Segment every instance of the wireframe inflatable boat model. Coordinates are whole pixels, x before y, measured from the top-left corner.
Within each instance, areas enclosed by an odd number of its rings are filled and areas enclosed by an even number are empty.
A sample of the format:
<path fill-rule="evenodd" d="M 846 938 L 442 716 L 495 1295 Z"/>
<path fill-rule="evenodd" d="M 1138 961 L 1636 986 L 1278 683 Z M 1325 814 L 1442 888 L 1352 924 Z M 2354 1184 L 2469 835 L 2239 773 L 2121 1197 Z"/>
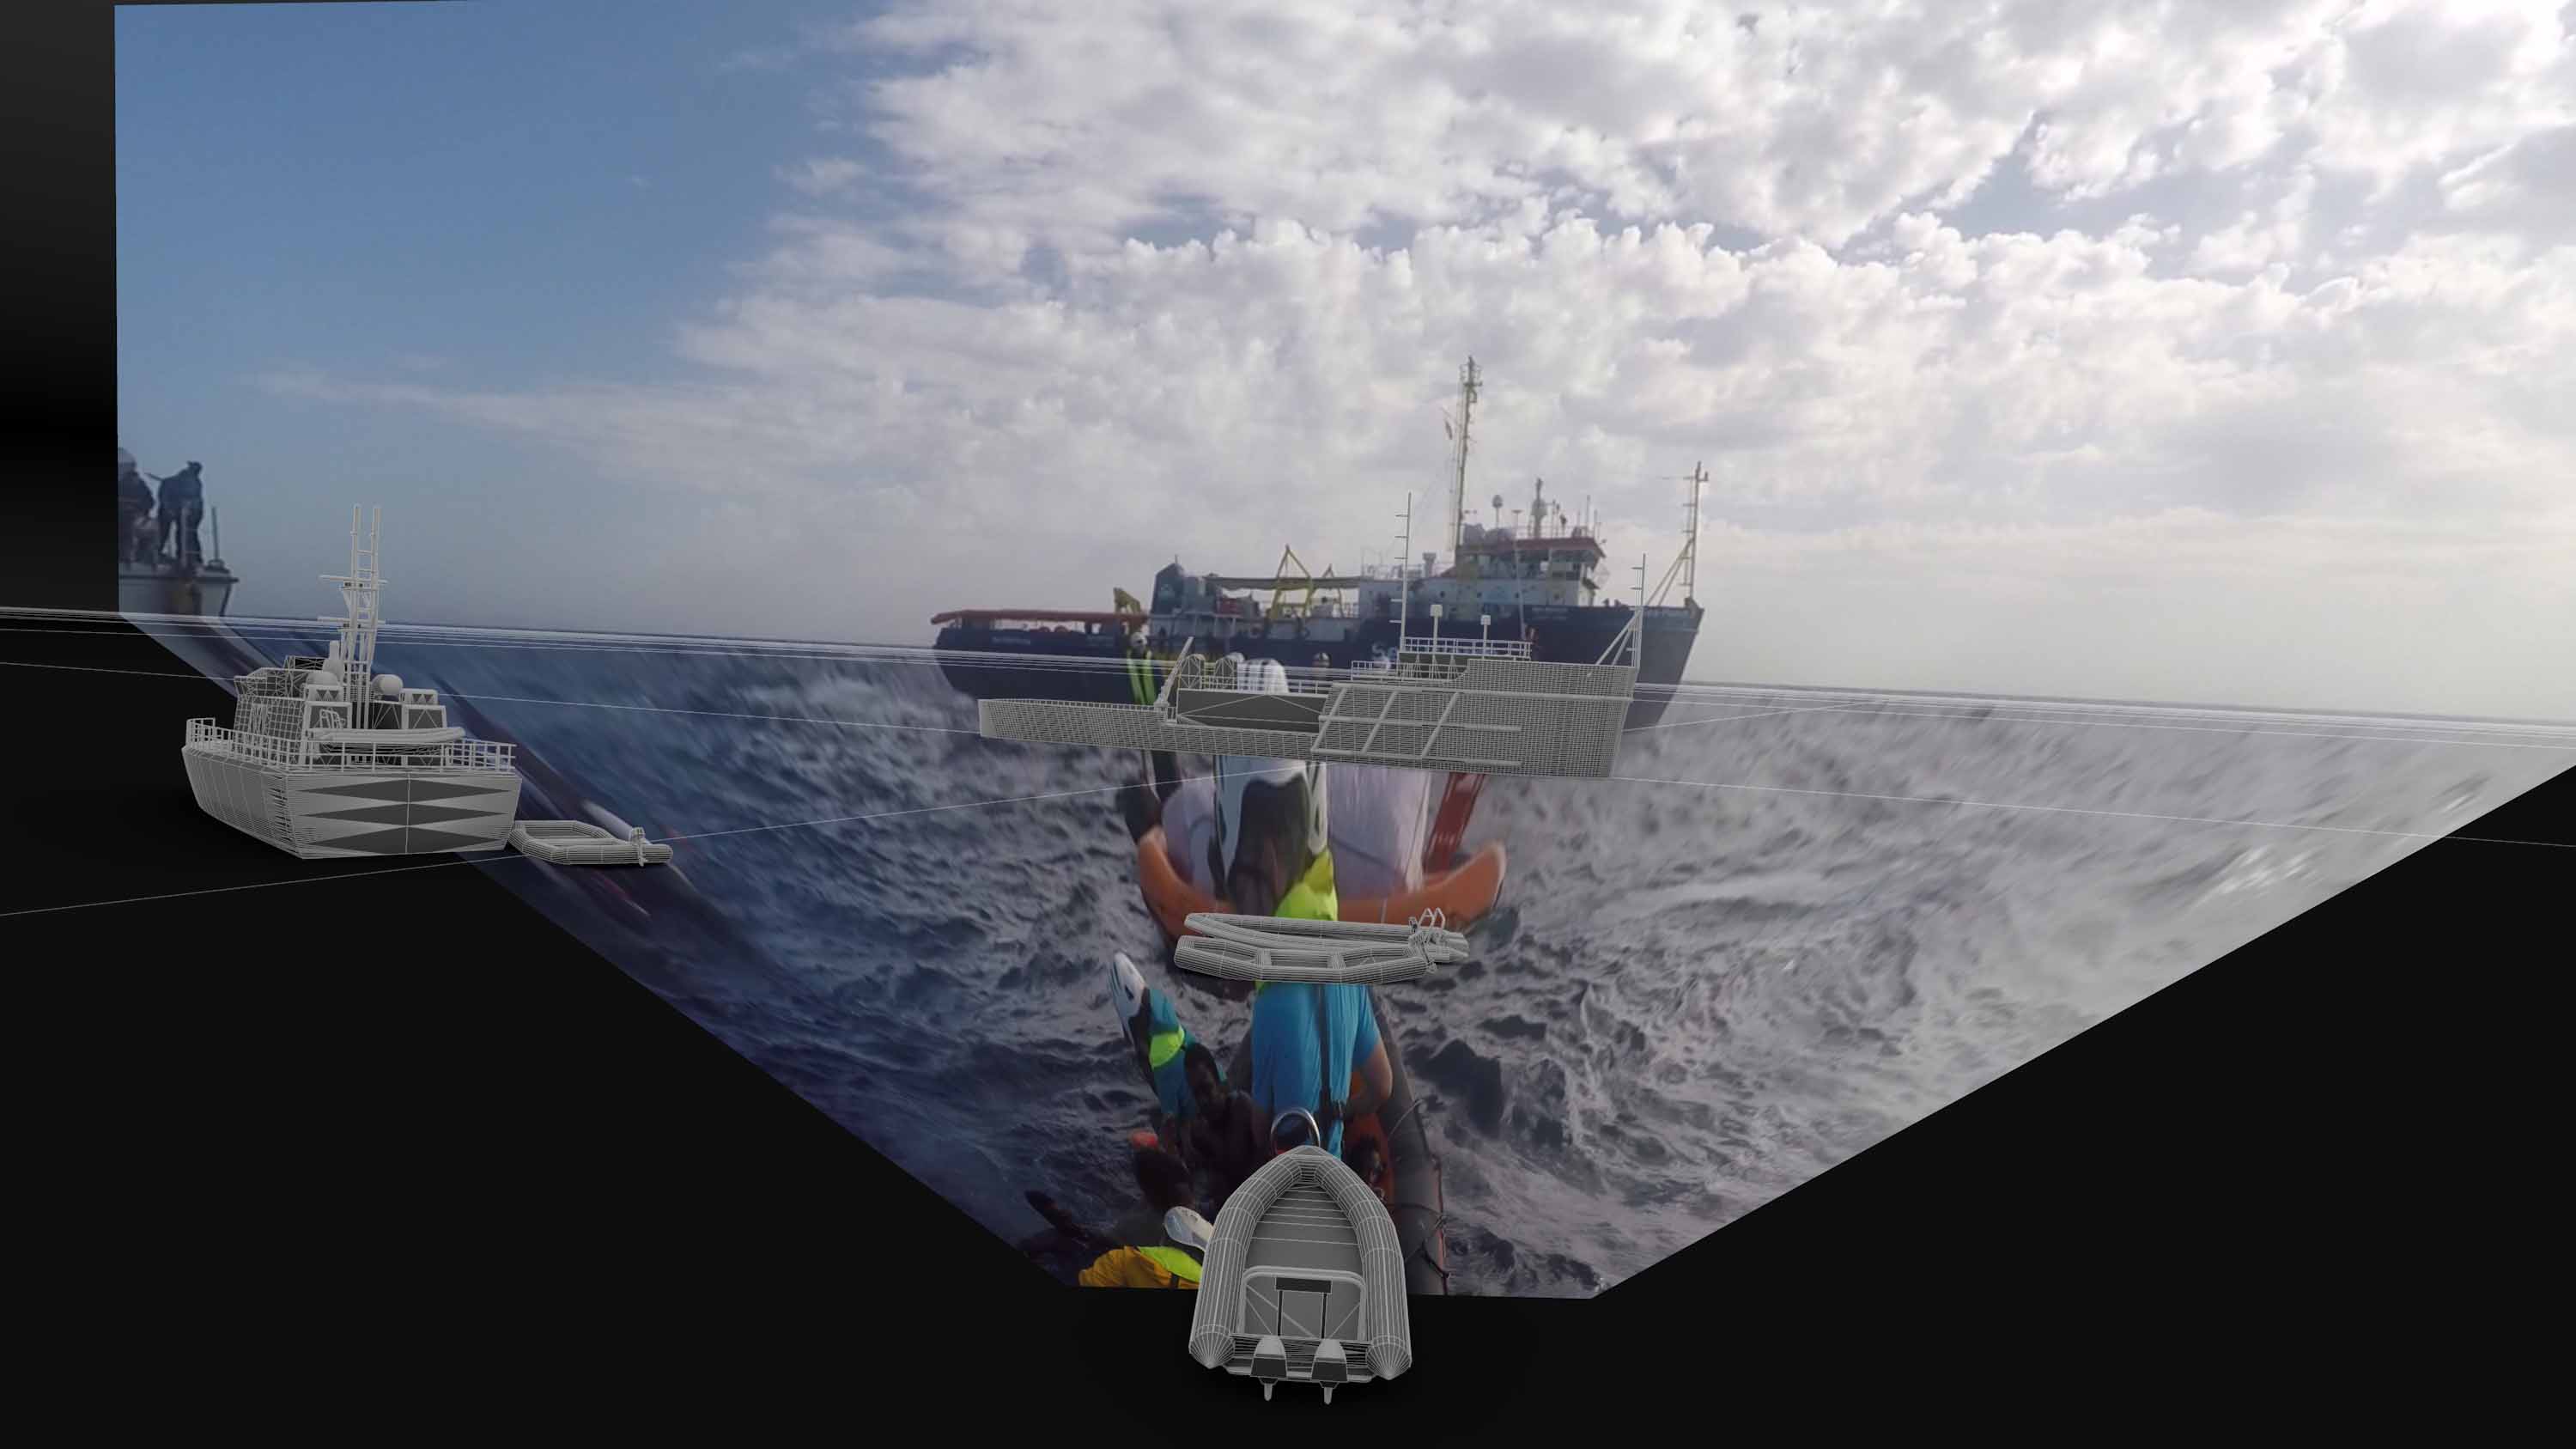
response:
<path fill-rule="evenodd" d="M 1311 1383 L 1321 1388 L 1327 1403 L 1337 1385 L 1394 1378 L 1413 1364 L 1402 1250 L 1392 1218 L 1375 1193 L 1336 1156 L 1311 1144 L 1275 1156 L 1236 1190 L 1220 1211 L 1204 1260 L 1188 1351 L 1201 1365 L 1259 1379 L 1267 1400 L 1278 1382 Z"/>
<path fill-rule="evenodd" d="M 625 840 L 598 826 L 583 822 L 563 820 L 521 821 L 510 833 L 509 844 L 521 853 L 554 864 L 639 865 L 668 863 L 674 852 L 669 844 L 646 841 L 643 829 L 635 828 Z"/>
<path fill-rule="evenodd" d="M 1436 910 L 1409 924 L 1326 921 L 1193 912 L 1186 921 L 1193 934 L 1182 938 L 1175 947 L 1175 965 L 1201 974 L 1252 982 L 1386 984 L 1421 979 L 1436 965 L 1452 965 L 1467 960 L 1470 948 L 1462 934 L 1446 929 Z"/>

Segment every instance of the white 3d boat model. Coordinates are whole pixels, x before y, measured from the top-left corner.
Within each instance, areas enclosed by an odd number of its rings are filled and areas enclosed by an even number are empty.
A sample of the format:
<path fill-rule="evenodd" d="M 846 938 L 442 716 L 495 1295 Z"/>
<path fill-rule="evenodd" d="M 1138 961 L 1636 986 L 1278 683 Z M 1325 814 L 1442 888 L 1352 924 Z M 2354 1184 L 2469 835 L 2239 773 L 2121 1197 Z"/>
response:
<path fill-rule="evenodd" d="M 488 851 L 502 848 L 512 831 L 522 785 L 512 746 L 471 739 L 447 721 L 434 690 L 406 688 L 396 675 L 374 673 L 378 614 L 377 529 L 370 526 L 361 544 L 358 514 L 353 508 L 350 574 L 324 578 L 340 585 L 347 612 L 337 638 L 323 657 L 302 656 L 237 677 L 233 727 L 205 718 L 189 720 L 182 757 L 197 801 L 212 816 L 303 859 Z"/>
<path fill-rule="evenodd" d="M 1236 1190 L 1221 1210 L 1205 1258 L 1188 1348 L 1198 1363 L 1262 1381 L 1265 1400 L 1281 1381 L 1315 1384 L 1328 1402 L 1337 1385 L 1395 1378 L 1413 1362 L 1402 1249 L 1386 1206 L 1337 1156 L 1309 1144 L 1276 1156 Z"/>

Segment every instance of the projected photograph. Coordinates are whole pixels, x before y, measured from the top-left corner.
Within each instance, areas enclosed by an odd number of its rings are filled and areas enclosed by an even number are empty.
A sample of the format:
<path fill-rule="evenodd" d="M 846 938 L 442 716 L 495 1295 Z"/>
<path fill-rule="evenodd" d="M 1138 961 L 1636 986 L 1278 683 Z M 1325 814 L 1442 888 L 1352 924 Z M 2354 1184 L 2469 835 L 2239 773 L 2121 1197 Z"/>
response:
<path fill-rule="evenodd" d="M 512 891 L 1068 1287 L 1192 1287 L 1228 1194 L 1285 1151 L 1322 1146 L 1367 1184 L 1395 1222 L 1408 1293 L 1592 1298 L 2417 850 L 2530 848 L 2444 838 L 2576 763 L 2576 432 L 2576 216 L 2565 208 L 2576 42 L 2547 6 L 1851 7 L 546 3 L 542 5 L 146 6 L 117 12 L 118 607 L 235 700 L 167 768 L 205 816 L 192 850 L 456 860 Z M 1607 767 L 1545 771 L 1509 724 L 1393 725 L 1274 756 L 1237 728 L 1194 750 L 1029 741 L 987 728 L 994 703 L 1153 708 L 1220 677 L 1294 725 L 1324 682 L 1403 678 L 1487 661 L 1627 670 Z M 1464 938 L 1464 958 L 1376 986 L 1221 979 L 1179 960 L 1207 912 L 1288 922 L 1433 923 Z M 1343 1242 L 1262 1278 L 1277 1329 L 1350 1319 L 1362 1293 Z"/>

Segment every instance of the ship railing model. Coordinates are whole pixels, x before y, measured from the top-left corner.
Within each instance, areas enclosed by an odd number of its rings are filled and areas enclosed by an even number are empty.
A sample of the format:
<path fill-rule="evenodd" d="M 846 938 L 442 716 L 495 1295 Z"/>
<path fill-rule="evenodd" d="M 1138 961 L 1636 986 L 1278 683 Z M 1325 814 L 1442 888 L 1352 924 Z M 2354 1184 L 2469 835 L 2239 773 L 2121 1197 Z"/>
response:
<path fill-rule="evenodd" d="M 1517 649 L 1464 641 L 1411 640 L 1385 668 L 1286 670 L 1286 690 L 1261 690 L 1238 678 L 1231 659 L 1184 654 L 1150 706 L 988 698 L 979 703 L 980 730 L 987 738 L 1114 748 L 1358 763 L 1416 769 L 1602 778 L 1615 767 L 1620 730 L 1634 695 L 1635 663 L 1586 665 L 1536 662 Z"/>
<path fill-rule="evenodd" d="M 378 730 L 319 730 L 294 736 L 219 726 L 212 716 L 187 720 L 186 745 L 210 746 L 275 770 L 293 772 L 362 771 L 370 774 L 406 770 L 515 769 L 515 745 L 457 737 L 456 729 L 420 731 Z"/>

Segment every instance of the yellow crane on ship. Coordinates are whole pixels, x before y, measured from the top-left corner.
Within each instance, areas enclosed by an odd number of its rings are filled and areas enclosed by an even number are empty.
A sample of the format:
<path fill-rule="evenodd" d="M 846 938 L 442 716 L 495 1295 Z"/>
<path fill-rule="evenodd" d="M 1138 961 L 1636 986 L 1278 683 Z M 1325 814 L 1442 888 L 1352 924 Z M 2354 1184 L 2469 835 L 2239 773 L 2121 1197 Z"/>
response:
<path fill-rule="evenodd" d="M 1310 616 L 1317 578 L 1294 553 L 1292 547 L 1283 547 L 1283 557 L 1274 575 L 1275 588 L 1267 615 L 1270 620 Z M 1292 584 L 1287 573 L 1289 564 L 1294 564 L 1305 583 L 1295 614 L 1291 615 L 1284 606 L 1283 601 Z M 1329 566 L 1323 576 L 1330 578 L 1333 571 Z"/>

